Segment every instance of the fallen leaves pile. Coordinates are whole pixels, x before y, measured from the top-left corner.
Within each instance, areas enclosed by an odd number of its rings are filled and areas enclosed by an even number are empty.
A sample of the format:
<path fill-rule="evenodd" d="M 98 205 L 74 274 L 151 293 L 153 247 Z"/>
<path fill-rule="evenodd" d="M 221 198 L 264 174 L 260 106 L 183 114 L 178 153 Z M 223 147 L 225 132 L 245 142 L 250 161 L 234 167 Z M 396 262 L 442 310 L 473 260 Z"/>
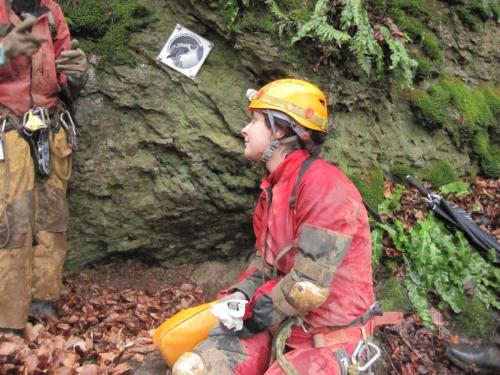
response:
<path fill-rule="evenodd" d="M 385 351 L 389 351 L 390 355 L 385 356 L 389 360 L 385 365 L 386 372 L 392 375 L 448 375 L 463 374 L 463 370 L 453 366 L 445 356 L 446 347 L 448 343 L 458 343 L 460 339 L 456 336 L 449 336 L 448 333 L 442 335 L 438 330 L 437 332 L 431 331 L 423 326 L 419 318 L 415 315 L 411 315 L 404 319 L 401 325 L 397 326 L 387 326 L 383 328 L 382 332 L 377 335 Z"/>
<path fill-rule="evenodd" d="M 184 283 L 178 286 L 166 286 L 152 292 L 144 289 L 128 289 L 120 290 L 95 284 L 80 276 L 74 279 L 66 280 L 61 298 L 57 303 L 58 321 L 46 318 L 36 323 L 28 324 L 24 337 L 18 337 L 11 335 L 0 336 L 0 374 L 54 374 L 58 375 L 73 374 L 91 375 L 98 374 L 111 374 L 116 375 L 129 373 L 132 367 L 129 362 L 141 363 L 144 359 L 144 355 L 155 350 L 151 334 L 153 329 L 178 311 L 204 302 L 203 291 L 192 283 Z"/>

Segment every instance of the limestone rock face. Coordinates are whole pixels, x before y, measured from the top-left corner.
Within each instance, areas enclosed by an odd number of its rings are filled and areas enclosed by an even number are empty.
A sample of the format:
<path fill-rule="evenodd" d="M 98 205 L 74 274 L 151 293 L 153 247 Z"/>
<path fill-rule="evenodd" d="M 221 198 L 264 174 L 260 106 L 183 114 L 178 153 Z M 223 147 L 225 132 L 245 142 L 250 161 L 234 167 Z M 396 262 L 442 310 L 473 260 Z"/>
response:
<path fill-rule="evenodd" d="M 416 123 L 402 92 L 386 82 L 378 84 L 365 78 L 352 66 L 324 66 L 315 74 L 306 55 L 300 64 L 290 64 L 270 35 L 259 32 L 233 35 L 230 39 L 222 30 L 220 16 L 206 1 L 143 1 L 156 20 L 131 36 L 128 46 L 139 63 L 102 68 L 93 64 L 89 82 L 78 103 L 79 149 L 75 155 L 69 198 L 71 207 L 70 248 L 67 266 L 74 269 L 116 253 L 133 253 L 165 264 L 198 261 L 249 253 L 253 248 L 252 214 L 262 170 L 244 159 L 240 131 L 248 119 L 245 91 L 275 78 L 298 75 L 315 81 L 327 92 L 333 112 L 332 120 L 337 130 L 325 146 L 324 157 L 351 171 L 379 165 L 386 170 L 394 163 L 404 162 L 418 166 L 434 159 L 445 159 L 459 171 L 465 172 L 471 163 L 467 154 L 456 148 L 445 133 L 430 134 Z M 455 34 L 444 28 L 442 34 L 447 50 L 450 72 L 460 72 L 464 79 L 477 83 L 494 79 L 499 59 L 493 41 L 499 38 L 494 24 L 490 25 L 491 33 Z M 156 62 L 156 57 L 177 22 L 215 43 L 213 50 L 194 81 Z"/>

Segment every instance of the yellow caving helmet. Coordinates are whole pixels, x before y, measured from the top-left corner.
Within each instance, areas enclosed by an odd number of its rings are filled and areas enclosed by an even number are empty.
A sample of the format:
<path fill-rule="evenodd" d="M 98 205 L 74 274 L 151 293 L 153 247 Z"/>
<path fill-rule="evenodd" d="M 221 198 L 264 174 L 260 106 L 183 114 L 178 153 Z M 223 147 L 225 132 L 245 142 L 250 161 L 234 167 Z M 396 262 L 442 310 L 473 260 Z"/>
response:
<path fill-rule="evenodd" d="M 299 79 L 278 79 L 267 84 L 257 91 L 251 89 L 247 92 L 250 102 L 248 108 L 250 111 L 255 110 L 276 110 L 285 113 L 301 125 L 306 128 L 317 131 L 326 132 L 328 127 L 328 119 L 327 100 L 325 94 L 316 86 L 309 82 Z"/>

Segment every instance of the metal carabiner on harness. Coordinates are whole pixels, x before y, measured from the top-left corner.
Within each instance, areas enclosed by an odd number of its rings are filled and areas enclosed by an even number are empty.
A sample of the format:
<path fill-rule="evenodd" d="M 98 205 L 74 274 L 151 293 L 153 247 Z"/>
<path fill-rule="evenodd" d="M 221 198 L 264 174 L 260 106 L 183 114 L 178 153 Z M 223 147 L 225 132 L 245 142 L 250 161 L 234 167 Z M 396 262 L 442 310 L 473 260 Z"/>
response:
<path fill-rule="evenodd" d="M 351 357 L 352 364 L 355 365 L 362 360 L 365 362 L 363 366 L 358 365 L 357 369 L 360 373 L 370 371 L 371 367 L 381 356 L 381 349 L 375 344 L 369 341 L 366 341 L 362 338 L 358 343 Z M 375 354 L 369 358 L 370 348 L 375 350 Z M 361 358 L 366 354 L 367 358 Z"/>
<path fill-rule="evenodd" d="M 4 141 L 4 135 L 7 122 L 7 117 L 5 117 L 2 122 L 0 137 L 0 161 L 4 161 L 5 160 Z"/>
<path fill-rule="evenodd" d="M 48 132 L 48 128 L 40 129 L 37 143 L 37 147 L 38 153 L 37 152 L 38 160 L 38 166 L 39 172 L 42 177 L 47 177 L 50 173 L 50 150 Z"/>
<path fill-rule="evenodd" d="M 60 122 L 65 130 L 68 138 L 68 144 L 71 150 L 76 150 L 77 148 L 77 141 L 76 128 L 73 120 L 71 115 L 68 110 L 63 110 L 65 111 L 61 111 L 60 118 Z M 65 119 L 66 116 L 67 122 Z"/>

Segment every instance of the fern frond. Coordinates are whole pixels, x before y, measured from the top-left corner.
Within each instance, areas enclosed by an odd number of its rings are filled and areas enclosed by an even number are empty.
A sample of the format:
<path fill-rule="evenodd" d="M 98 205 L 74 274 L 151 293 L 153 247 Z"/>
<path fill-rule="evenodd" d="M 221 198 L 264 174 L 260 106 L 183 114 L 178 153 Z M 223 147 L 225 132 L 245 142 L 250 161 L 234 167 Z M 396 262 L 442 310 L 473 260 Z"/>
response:
<path fill-rule="evenodd" d="M 268 7 L 269 10 L 273 16 L 280 20 L 290 21 L 289 17 L 284 13 L 276 2 L 277 1 L 271 0 L 266 0 L 265 2 Z"/>
<path fill-rule="evenodd" d="M 334 41 L 338 42 L 340 44 L 347 41 L 351 39 L 351 38 L 348 34 L 338 30 L 326 22 L 326 16 L 325 21 L 317 23 L 314 29 L 317 36 L 321 43 L 330 43 Z"/>
<path fill-rule="evenodd" d="M 309 33 L 317 27 L 317 20 L 313 19 L 314 20 L 310 20 L 300 27 L 295 36 L 292 38 L 291 43 L 292 45 L 296 43 L 296 42 L 309 35 Z"/>
<path fill-rule="evenodd" d="M 414 74 L 413 69 L 418 66 L 418 62 L 409 56 L 407 50 L 404 45 L 401 41 L 393 37 L 390 32 L 386 27 L 381 27 L 381 32 L 384 37 L 386 41 L 390 51 L 390 55 L 391 65 L 389 66 L 389 70 L 394 70 L 396 74 L 400 76 L 403 84 L 407 86 L 411 86 Z"/>

